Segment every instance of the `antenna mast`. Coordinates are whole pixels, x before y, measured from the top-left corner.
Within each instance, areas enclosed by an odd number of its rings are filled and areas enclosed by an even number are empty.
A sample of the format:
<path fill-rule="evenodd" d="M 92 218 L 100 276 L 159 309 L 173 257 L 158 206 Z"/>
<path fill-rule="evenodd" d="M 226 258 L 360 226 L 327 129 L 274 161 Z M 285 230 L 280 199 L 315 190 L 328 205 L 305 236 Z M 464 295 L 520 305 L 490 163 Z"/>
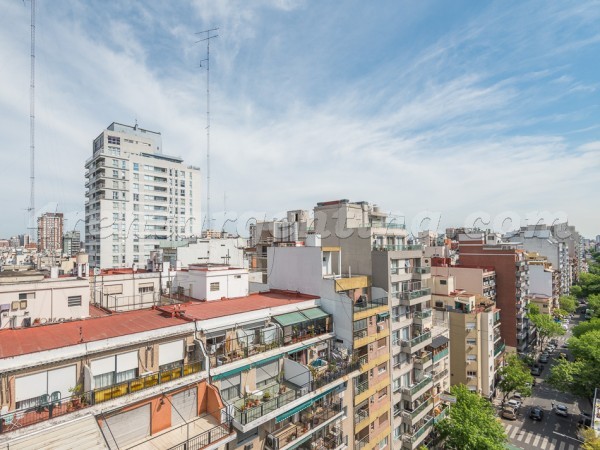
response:
<path fill-rule="evenodd" d="M 206 161 L 207 165 L 206 170 L 207 188 L 206 219 L 206 230 L 211 231 L 210 192 L 210 40 L 219 36 L 210 34 L 218 30 L 218 28 L 205 30 L 195 34 L 201 34 L 206 33 L 207 37 L 196 42 L 197 43 L 206 41 L 207 45 L 207 57 L 200 62 L 200 66 L 202 67 L 202 62 L 206 61 L 206 69 L 207 73 L 206 80 L 206 122 L 207 152 Z"/>
<path fill-rule="evenodd" d="M 36 227 L 35 220 L 35 96 L 35 18 L 36 0 L 31 0 L 31 35 L 30 76 L 30 202 L 28 210 L 29 214 L 31 243 L 35 240 L 34 231 Z"/>

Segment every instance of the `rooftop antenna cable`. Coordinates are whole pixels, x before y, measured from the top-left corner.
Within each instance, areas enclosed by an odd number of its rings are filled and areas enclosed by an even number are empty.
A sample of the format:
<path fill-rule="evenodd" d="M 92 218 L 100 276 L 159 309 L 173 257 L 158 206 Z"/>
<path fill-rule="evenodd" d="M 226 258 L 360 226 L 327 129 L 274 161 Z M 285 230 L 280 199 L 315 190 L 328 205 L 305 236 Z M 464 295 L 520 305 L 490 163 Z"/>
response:
<path fill-rule="evenodd" d="M 35 218 L 36 218 L 35 209 L 35 96 L 34 98 L 35 90 L 35 22 L 36 0 L 31 0 L 31 43 L 30 66 L 30 199 L 28 211 L 29 213 L 29 219 L 30 243 L 35 240 L 34 231 L 36 227 Z"/>
<path fill-rule="evenodd" d="M 202 34 L 206 33 L 206 37 L 195 42 L 198 43 L 206 41 L 207 45 L 207 49 L 206 58 L 200 61 L 200 67 L 203 67 L 201 63 L 206 62 L 206 124 L 207 146 L 207 165 L 206 169 L 207 189 L 206 218 L 207 217 L 206 223 L 207 231 L 211 231 L 210 192 L 210 43 L 211 39 L 219 37 L 218 35 L 213 33 L 218 30 L 218 28 L 214 28 L 195 33 L 196 34 Z"/>

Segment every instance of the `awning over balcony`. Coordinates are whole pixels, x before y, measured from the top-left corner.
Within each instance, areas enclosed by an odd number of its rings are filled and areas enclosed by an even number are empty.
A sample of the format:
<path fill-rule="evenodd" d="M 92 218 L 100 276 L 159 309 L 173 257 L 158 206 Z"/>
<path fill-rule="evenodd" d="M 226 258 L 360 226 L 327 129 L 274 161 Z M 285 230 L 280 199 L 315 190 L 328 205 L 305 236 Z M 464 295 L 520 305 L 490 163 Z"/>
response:
<path fill-rule="evenodd" d="M 449 342 L 448 338 L 442 335 L 441 335 L 434 337 L 431 344 L 430 345 L 431 348 L 435 349 L 441 347 Z"/>
<path fill-rule="evenodd" d="M 259 365 L 262 365 L 269 362 L 280 359 L 283 355 L 277 355 L 258 361 L 250 363 L 222 373 L 214 375 L 211 380 L 215 381 L 220 380 L 236 374 L 240 372 L 249 370 Z"/>
<path fill-rule="evenodd" d="M 311 309 L 275 316 L 272 318 L 279 324 L 284 327 L 303 323 L 328 317 L 330 315 L 325 312 L 319 308 L 311 308 Z"/>
<path fill-rule="evenodd" d="M 389 312 L 382 312 L 384 313 L 377 314 L 377 321 L 381 321 L 386 318 L 390 316 Z"/>

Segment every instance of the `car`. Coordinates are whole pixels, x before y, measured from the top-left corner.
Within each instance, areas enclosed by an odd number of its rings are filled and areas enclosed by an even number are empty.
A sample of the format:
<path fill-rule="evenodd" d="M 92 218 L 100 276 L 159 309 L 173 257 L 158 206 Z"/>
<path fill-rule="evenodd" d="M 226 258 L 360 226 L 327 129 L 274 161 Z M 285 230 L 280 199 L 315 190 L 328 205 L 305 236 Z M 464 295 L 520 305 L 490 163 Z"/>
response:
<path fill-rule="evenodd" d="M 534 366 L 530 371 L 531 375 L 536 376 L 540 376 L 542 372 L 542 367 L 538 366 Z"/>
<path fill-rule="evenodd" d="M 556 404 L 554 408 L 555 414 L 563 417 L 568 417 L 568 407 L 562 404 Z"/>
<path fill-rule="evenodd" d="M 583 412 L 580 415 L 579 421 L 578 422 L 578 426 L 583 427 L 591 427 L 592 419 L 591 415 L 589 413 Z"/>
<path fill-rule="evenodd" d="M 517 414 L 516 409 L 513 408 L 509 406 L 505 406 L 502 410 L 502 414 L 501 412 L 502 417 L 511 420 L 516 420 L 517 418 Z"/>
<path fill-rule="evenodd" d="M 536 379 L 534 378 L 532 378 L 532 382 L 530 383 L 525 383 L 525 387 L 526 386 L 530 388 L 534 386 L 536 386 Z"/>
<path fill-rule="evenodd" d="M 538 406 L 531 408 L 529 416 L 532 420 L 536 421 L 541 421 L 543 418 L 543 410 Z"/>
<path fill-rule="evenodd" d="M 568 325 L 564 324 L 562 326 L 563 330 L 568 331 L 569 328 Z"/>
<path fill-rule="evenodd" d="M 542 354 L 539 359 L 539 362 L 544 363 L 548 363 L 549 359 L 549 355 L 547 354 Z"/>
<path fill-rule="evenodd" d="M 522 403 L 520 401 L 513 398 L 512 398 L 506 402 L 505 405 L 509 406 L 515 409 L 519 409 Z"/>

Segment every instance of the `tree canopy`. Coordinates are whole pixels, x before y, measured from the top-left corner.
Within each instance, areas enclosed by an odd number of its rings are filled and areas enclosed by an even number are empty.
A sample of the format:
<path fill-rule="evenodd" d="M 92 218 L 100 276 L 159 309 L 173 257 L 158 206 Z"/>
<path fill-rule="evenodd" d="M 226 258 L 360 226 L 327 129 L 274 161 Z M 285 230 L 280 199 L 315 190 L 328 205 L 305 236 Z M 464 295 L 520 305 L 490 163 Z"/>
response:
<path fill-rule="evenodd" d="M 584 442 L 582 446 L 582 450 L 600 450 L 600 438 L 592 428 L 586 428 L 582 430 Z"/>
<path fill-rule="evenodd" d="M 496 418 L 492 404 L 478 394 L 470 391 L 463 385 L 451 386 L 450 393 L 457 398 L 456 404 L 452 404 L 446 417 L 435 426 L 440 436 L 444 441 L 444 448 L 454 450 L 503 450 L 507 437 L 501 422 Z"/>
<path fill-rule="evenodd" d="M 552 317 L 546 314 L 538 314 L 529 317 L 531 322 L 537 327 L 538 339 L 538 345 L 542 348 L 546 343 L 549 339 L 560 336 L 565 334 L 565 330 L 563 329 L 561 324 L 554 321 Z"/>
<path fill-rule="evenodd" d="M 559 297 L 559 301 L 560 309 L 564 310 L 570 314 L 575 312 L 577 308 L 578 304 L 577 298 L 571 295 L 564 295 Z"/>
<path fill-rule="evenodd" d="M 588 331 L 583 332 L 584 328 L 579 328 L 580 336 L 569 339 L 569 348 L 574 358 L 574 362 L 560 361 L 557 365 L 553 366 L 547 379 L 548 383 L 560 390 L 583 396 L 592 397 L 595 388 L 600 385 L 600 329 L 594 328 L 597 322 L 590 323 Z"/>
<path fill-rule="evenodd" d="M 600 318 L 593 318 L 589 321 L 581 322 L 572 329 L 573 336 L 580 337 L 587 332 L 596 330 L 600 331 Z"/>
<path fill-rule="evenodd" d="M 497 386 L 504 394 L 503 402 L 509 397 L 509 395 L 515 392 L 519 392 L 523 397 L 530 396 L 532 392 L 531 387 L 533 380 L 528 367 L 516 354 L 511 354 L 506 356 L 506 364 L 498 370 L 500 380 L 497 385 Z"/>

